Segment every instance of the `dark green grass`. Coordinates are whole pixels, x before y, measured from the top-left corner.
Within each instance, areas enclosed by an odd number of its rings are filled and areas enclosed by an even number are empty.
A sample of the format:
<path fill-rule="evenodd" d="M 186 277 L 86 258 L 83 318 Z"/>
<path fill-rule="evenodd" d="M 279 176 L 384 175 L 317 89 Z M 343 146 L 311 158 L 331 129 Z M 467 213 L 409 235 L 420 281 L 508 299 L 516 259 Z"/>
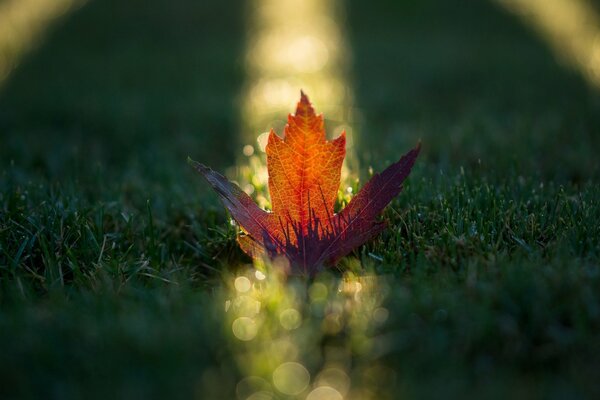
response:
<path fill-rule="evenodd" d="M 236 159 L 238 98 L 243 82 L 243 12 L 228 3 L 94 1 L 61 21 L 0 89 L 0 398 L 231 398 L 238 377 L 216 300 L 222 273 L 242 268 L 248 261 L 235 244 L 235 231 L 219 203 L 185 162 L 188 155 L 223 169 Z M 600 99 L 578 74 L 557 62 L 542 40 L 491 2 L 411 2 L 349 3 L 347 26 L 354 59 L 360 154 L 363 176 L 368 165 L 379 171 L 421 139 L 424 151 L 402 195 L 385 212 L 389 227 L 378 239 L 360 248 L 339 266 L 355 267 L 354 259 L 385 277 L 391 288 L 387 301 L 391 317 L 380 333 L 386 350 L 380 358 L 396 372 L 388 387 L 392 398 L 407 396 L 428 398 L 476 396 L 491 398 L 589 398 L 600 393 L 594 372 L 600 368 L 600 218 L 597 150 L 600 146 Z"/>

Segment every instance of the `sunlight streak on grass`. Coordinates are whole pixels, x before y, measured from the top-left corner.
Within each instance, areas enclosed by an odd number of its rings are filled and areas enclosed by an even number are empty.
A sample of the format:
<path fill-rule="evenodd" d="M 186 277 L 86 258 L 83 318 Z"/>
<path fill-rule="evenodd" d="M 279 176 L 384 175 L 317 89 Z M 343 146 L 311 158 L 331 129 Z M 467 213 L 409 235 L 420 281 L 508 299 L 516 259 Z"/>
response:
<path fill-rule="evenodd" d="M 321 400 L 330 399 L 385 399 L 386 376 L 394 375 L 377 361 L 386 350 L 386 343 L 378 337 L 381 328 L 388 318 L 390 312 L 381 305 L 389 289 L 375 276 L 357 276 L 347 272 L 342 278 L 326 273 L 322 274 L 313 281 L 287 275 L 289 267 L 286 259 L 277 259 L 272 262 L 258 263 L 244 274 L 231 279 L 225 302 L 225 324 L 231 335 L 235 361 L 242 375 L 236 390 L 239 399 L 277 398 Z M 373 385 L 371 377 L 374 373 L 378 375 L 377 385 Z"/>
<path fill-rule="evenodd" d="M 20 58 L 39 41 L 47 28 L 59 17 L 63 15 L 75 6 L 82 5 L 86 0 L 7 0 L 0 3 L 0 85 L 18 65 Z"/>
<path fill-rule="evenodd" d="M 596 87 L 600 89 L 600 17 L 596 9 L 586 0 L 495 0 L 506 8 L 520 16 L 536 29 L 553 48 L 559 57 L 579 70 L 589 82 Z"/>
<path fill-rule="evenodd" d="M 240 160 L 240 170 L 236 175 L 242 179 L 242 188 L 250 194 L 255 194 L 260 205 L 265 206 L 268 202 L 264 195 L 267 179 L 264 155 L 267 133 L 273 127 L 280 135 L 288 114 L 293 111 L 301 90 L 305 91 L 320 112 L 324 112 L 329 137 L 336 137 L 345 129 L 347 136 L 348 162 L 355 171 L 352 137 L 356 134 L 353 130 L 352 92 L 348 83 L 350 59 L 344 37 L 342 4 L 337 0 L 261 0 L 252 3 L 248 12 L 248 34 L 245 60 L 247 80 L 242 107 L 242 144 L 244 157 Z M 347 176 L 347 167 L 343 175 Z"/>

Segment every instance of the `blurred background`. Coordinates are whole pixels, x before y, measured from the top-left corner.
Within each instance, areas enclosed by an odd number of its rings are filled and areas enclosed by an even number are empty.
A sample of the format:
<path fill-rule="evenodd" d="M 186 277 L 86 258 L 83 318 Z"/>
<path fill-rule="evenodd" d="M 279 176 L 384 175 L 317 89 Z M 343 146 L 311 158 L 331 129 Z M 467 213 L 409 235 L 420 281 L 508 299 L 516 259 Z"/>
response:
<path fill-rule="evenodd" d="M 286 114 L 292 110 L 302 87 L 328 119 L 327 127 L 332 136 L 345 129 L 360 148 L 357 155 L 370 165 L 392 158 L 422 138 L 426 157 L 443 165 L 485 166 L 499 169 L 517 164 L 537 175 L 582 181 L 596 175 L 599 168 L 590 150 L 596 145 L 600 53 L 598 4 L 590 0 L 420 1 L 376 2 L 368 6 L 356 2 L 324 1 L 240 2 L 236 3 L 169 1 L 135 2 L 67 0 L 2 0 L 0 7 L 0 107 L 1 160 L 4 166 L 14 163 L 25 168 L 27 174 L 62 177 L 100 168 L 123 174 L 185 174 L 183 161 L 188 155 L 220 168 L 234 164 L 244 154 L 259 154 L 261 146 L 255 139 L 272 126 L 280 133 Z"/>
<path fill-rule="evenodd" d="M 299 389 L 308 400 L 338 399 L 351 380 L 365 383 L 350 399 L 395 398 L 397 393 L 422 398 L 460 397 L 476 386 L 486 398 L 583 398 L 597 387 L 599 360 L 598 194 L 600 134 L 600 3 L 595 0 L 229 0 L 0 0 L 0 397 L 17 398 L 158 398 L 271 399 L 257 395 L 265 382 L 245 379 L 274 352 L 294 347 L 309 360 L 305 365 L 285 364 L 277 390 L 292 397 Z M 343 266 L 350 270 L 376 265 L 386 284 L 341 284 L 329 275 L 310 286 L 283 289 L 276 280 L 264 300 L 271 308 L 248 312 L 251 288 L 267 279 L 248 266 L 235 241 L 236 230 L 208 187 L 185 162 L 189 156 L 229 175 L 263 205 L 268 205 L 263 151 L 265 134 L 272 126 L 280 135 L 288 113 L 293 111 L 302 88 L 325 117 L 330 138 L 345 130 L 350 138 L 343 188 L 362 184 L 372 171 L 379 171 L 422 140 L 423 150 L 405 192 L 386 214 L 393 229 L 355 253 Z M 329 341 L 340 344 L 351 367 L 315 370 Z M 325 381 L 335 375 L 337 392 L 322 390 L 308 398 L 308 383 L 298 389 L 294 377 L 309 374 Z M 281 348 L 268 348 L 274 334 L 291 335 Z M 274 331 L 256 331 L 256 320 L 275 324 Z M 337 312 L 333 322 L 326 318 L 328 308 Z M 236 314 L 223 313 L 227 300 Z M 296 332 L 303 311 L 307 320 Z"/>

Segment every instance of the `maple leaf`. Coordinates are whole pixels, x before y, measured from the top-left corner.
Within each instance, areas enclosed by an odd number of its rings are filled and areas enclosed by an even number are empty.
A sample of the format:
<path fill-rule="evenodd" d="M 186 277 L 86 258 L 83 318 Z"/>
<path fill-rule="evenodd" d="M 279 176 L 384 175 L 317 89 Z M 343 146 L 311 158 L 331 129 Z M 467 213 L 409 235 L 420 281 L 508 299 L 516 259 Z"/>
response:
<path fill-rule="evenodd" d="M 205 177 L 244 232 L 238 239 L 241 248 L 253 258 L 285 256 L 295 270 L 313 275 L 326 264 L 332 264 L 381 232 L 386 224 L 377 220 L 378 216 L 397 194 L 401 191 L 403 182 L 410 172 L 420 150 L 420 144 L 382 172 L 374 175 L 341 212 L 334 214 L 334 205 L 340 183 L 342 165 L 345 155 L 345 132 L 332 141 L 326 140 L 323 116 L 316 114 L 307 96 L 302 92 L 294 115 L 290 114 L 281 139 L 271 128 L 266 148 L 269 190 L 272 206 L 272 213 L 258 207 L 251 198 L 236 185 L 217 172 L 198 162 L 190 161 L 195 168 Z"/>

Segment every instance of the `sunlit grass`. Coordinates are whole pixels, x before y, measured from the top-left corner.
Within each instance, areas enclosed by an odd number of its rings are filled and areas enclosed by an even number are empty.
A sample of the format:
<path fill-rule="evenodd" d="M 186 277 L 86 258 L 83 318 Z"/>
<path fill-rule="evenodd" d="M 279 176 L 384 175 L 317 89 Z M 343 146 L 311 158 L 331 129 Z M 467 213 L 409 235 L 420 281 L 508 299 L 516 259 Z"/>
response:
<path fill-rule="evenodd" d="M 239 399 L 287 398 L 316 400 L 335 399 L 350 399 L 363 400 L 386 398 L 385 382 L 381 381 L 382 387 L 374 387 L 366 383 L 365 377 L 378 368 L 383 369 L 377 360 L 382 344 L 376 338 L 379 327 L 386 322 L 390 312 L 382 305 L 388 291 L 387 286 L 375 276 L 357 276 L 348 272 L 341 278 L 327 272 L 310 281 L 306 278 L 288 277 L 289 265 L 286 259 L 277 259 L 272 262 L 260 262 L 241 275 L 231 278 L 229 290 L 225 295 L 224 315 L 230 338 L 233 340 L 234 358 L 243 376 L 235 388 Z"/>
<path fill-rule="evenodd" d="M 524 19 L 530 25 L 539 32 L 544 39 L 550 44 L 559 58 L 578 69 L 591 84 L 600 89 L 600 17 L 597 11 L 588 0 L 496 0 L 501 4 Z"/>
<path fill-rule="evenodd" d="M 87 0 L 6 0 L 0 3 L 0 85 L 5 80 L 14 68 L 18 65 L 20 58 L 40 40 L 47 29 L 56 19 L 74 7 L 82 5 Z"/>
<path fill-rule="evenodd" d="M 331 137 L 336 137 L 345 129 L 347 136 L 347 160 L 343 176 L 347 176 L 349 162 L 352 169 L 356 167 L 353 146 L 355 112 L 352 106 L 353 93 L 348 81 L 351 59 L 344 35 L 345 28 L 342 22 L 343 7 L 339 1 L 302 0 L 262 0 L 249 4 L 248 17 L 247 47 L 245 56 L 246 80 L 242 107 L 241 136 L 243 156 L 238 166 L 244 190 L 250 194 L 254 193 L 262 206 L 268 205 L 265 187 L 267 179 L 264 156 L 268 131 L 273 128 L 280 134 L 286 122 L 288 113 L 293 112 L 301 90 L 306 92 L 319 111 L 323 113 L 327 121 L 326 125 Z"/>
<path fill-rule="evenodd" d="M 362 383 L 365 368 L 375 367 L 376 361 L 365 362 L 375 345 L 372 338 L 378 322 L 385 318 L 387 310 L 380 306 L 385 291 L 380 289 L 375 278 L 358 277 L 348 274 L 341 279 L 329 274 L 323 275 L 311 282 L 307 278 L 289 277 L 290 268 L 287 259 L 259 262 L 245 273 L 232 279 L 225 306 L 225 320 L 234 344 L 234 358 L 243 376 L 236 388 L 238 399 L 247 400 L 284 398 L 288 399 L 329 400 L 380 398 L 378 388 L 369 388 Z M 242 112 L 242 154 L 237 174 L 245 191 L 255 196 L 261 207 L 269 207 L 266 187 L 268 178 L 264 153 L 269 130 L 274 127 L 280 135 L 288 114 L 293 111 L 301 90 L 307 93 L 318 110 L 324 114 L 329 136 L 336 137 L 344 130 L 348 138 L 347 159 L 354 168 L 352 93 L 348 80 L 350 58 L 344 37 L 340 5 L 335 1 L 305 0 L 263 0 L 250 6 L 246 66 L 247 80 Z M 348 177 L 348 161 L 343 174 Z M 340 200 L 347 194 L 342 188 Z"/>

